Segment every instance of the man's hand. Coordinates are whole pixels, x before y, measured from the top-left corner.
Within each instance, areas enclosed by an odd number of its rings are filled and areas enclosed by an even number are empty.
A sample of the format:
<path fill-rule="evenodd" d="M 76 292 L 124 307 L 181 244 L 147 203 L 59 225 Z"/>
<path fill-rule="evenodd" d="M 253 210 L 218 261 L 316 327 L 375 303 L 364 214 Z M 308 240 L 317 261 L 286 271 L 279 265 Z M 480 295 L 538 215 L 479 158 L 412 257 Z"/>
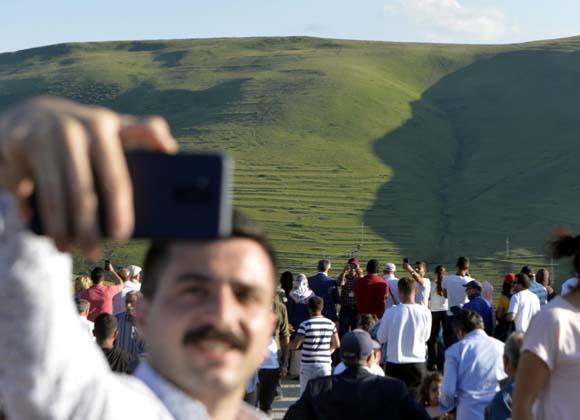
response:
<path fill-rule="evenodd" d="M 143 119 L 118 114 L 104 108 L 81 105 L 64 99 L 52 97 L 40 97 L 25 102 L 0 115 L 0 188 L 12 192 L 19 201 L 22 215 L 27 220 L 30 216 L 29 200 L 34 190 L 37 196 L 40 214 L 47 236 L 51 237 L 62 252 L 78 245 L 85 256 L 95 256 L 99 249 L 99 241 L 104 234 L 116 239 L 129 239 L 134 226 L 134 216 L 132 188 L 123 151 L 123 147 L 136 147 L 165 152 L 174 152 L 178 148 L 165 121 L 160 116 Z M 97 210 L 98 206 L 102 207 L 106 219 L 105 232 L 100 232 Z M 97 190 L 101 191 L 102 196 L 97 196 Z"/>

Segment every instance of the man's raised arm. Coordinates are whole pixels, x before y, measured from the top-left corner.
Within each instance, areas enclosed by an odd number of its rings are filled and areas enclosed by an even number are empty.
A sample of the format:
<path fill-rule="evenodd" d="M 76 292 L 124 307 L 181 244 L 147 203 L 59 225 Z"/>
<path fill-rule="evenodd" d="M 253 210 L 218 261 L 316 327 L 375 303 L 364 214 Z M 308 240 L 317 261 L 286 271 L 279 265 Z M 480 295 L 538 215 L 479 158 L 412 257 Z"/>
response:
<path fill-rule="evenodd" d="M 116 114 L 106 109 L 84 106 L 59 98 L 38 98 L 16 106 L 0 116 L 0 345 L 3 351 L 0 361 L 0 392 L 4 410 L 10 419 L 55 419 L 170 418 L 169 413 L 145 386 L 135 379 L 121 379 L 111 372 L 102 353 L 83 332 L 70 293 L 72 266 L 70 255 L 61 252 L 77 247 L 86 255 L 94 255 L 99 251 L 101 234 L 98 230 L 97 210 L 99 203 L 95 185 L 99 185 L 110 199 L 102 202 L 108 221 L 107 232 L 116 237 L 129 238 L 133 225 L 133 209 L 131 187 L 122 145 L 140 146 L 163 151 L 175 150 L 175 144 L 163 122 L 158 119 L 142 121 Z M 30 215 L 29 201 L 33 190 L 38 198 L 40 215 L 48 237 L 32 235 L 24 226 Z"/>

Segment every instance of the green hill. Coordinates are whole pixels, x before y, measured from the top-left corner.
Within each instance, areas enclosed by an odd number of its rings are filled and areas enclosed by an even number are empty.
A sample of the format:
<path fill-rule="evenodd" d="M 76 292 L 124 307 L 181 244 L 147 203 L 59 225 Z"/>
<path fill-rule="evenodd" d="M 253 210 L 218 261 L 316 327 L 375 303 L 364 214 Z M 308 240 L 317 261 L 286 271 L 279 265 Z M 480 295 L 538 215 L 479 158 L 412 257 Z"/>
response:
<path fill-rule="evenodd" d="M 226 150 L 236 159 L 236 204 L 265 224 L 280 255 L 282 269 L 312 272 L 318 259 L 324 256 L 340 263 L 358 244 L 363 261 L 374 256 L 382 262 L 400 262 L 404 256 L 452 266 L 457 255 L 466 254 L 474 259 L 473 275 L 495 282 L 505 271 L 518 269 L 524 264 L 543 265 L 543 244 L 554 224 L 568 224 L 578 231 L 580 157 L 577 145 L 580 129 L 580 38 L 501 46 L 444 45 L 349 41 L 296 37 L 62 44 L 0 55 L 0 110 L 30 95 L 55 94 L 133 114 L 159 114 L 166 117 L 184 150 Z M 113 258 L 121 262 L 139 259 L 144 245 L 138 243 L 114 248 Z M 566 264 L 557 268 L 559 278 L 566 277 L 569 271 Z M 506 237 L 510 240 L 511 254 L 506 258 Z"/>

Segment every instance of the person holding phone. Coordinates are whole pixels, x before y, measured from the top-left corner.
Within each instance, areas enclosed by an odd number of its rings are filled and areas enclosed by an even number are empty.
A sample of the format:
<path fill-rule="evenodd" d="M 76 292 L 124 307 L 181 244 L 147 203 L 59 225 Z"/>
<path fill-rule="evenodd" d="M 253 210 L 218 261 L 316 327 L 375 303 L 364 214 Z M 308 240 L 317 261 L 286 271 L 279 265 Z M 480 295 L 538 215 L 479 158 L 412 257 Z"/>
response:
<path fill-rule="evenodd" d="M 148 358 L 140 364 L 133 376 L 118 376 L 110 371 L 99 349 L 86 339 L 70 295 L 72 268 L 71 249 L 77 249 L 86 257 L 98 257 L 104 237 L 123 241 L 131 236 L 135 219 L 131 181 L 123 151 L 124 147 L 139 147 L 160 152 L 174 153 L 178 147 L 162 118 L 139 118 L 117 114 L 107 109 L 82 105 L 59 98 L 44 97 L 31 100 L 10 108 L 0 116 L 0 245 L 0 344 L 6 351 L 0 361 L 3 410 L 10 419 L 207 419 L 261 419 L 266 418 L 241 401 L 245 386 L 264 358 L 275 324 L 272 301 L 276 290 L 275 257 L 260 226 L 236 212 L 232 217 L 232 232 L 223 238 L 153 241 L 147 253 L 141 291 L 144 295 L 137 305 L 136 324 L 147 346 Z M 26 226 L 31 214 L 29 202 L 33 190 L 38 198 L 41 219 L 45 224 L 45 236 L 34 235 Z M 97 209 L 101 209 L 106 217 L 99 219 Z M 41 277 L 45 287 L 35 284 Z"/>

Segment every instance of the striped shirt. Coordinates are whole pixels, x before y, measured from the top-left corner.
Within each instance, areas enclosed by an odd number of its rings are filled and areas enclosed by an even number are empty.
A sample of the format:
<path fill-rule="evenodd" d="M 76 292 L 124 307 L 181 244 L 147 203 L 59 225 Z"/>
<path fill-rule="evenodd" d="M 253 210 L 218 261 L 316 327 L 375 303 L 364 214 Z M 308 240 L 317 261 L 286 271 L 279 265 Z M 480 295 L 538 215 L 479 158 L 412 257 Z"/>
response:
<path fill-rule="evenodd" d="M 331 339 L 333 335 L 337 333 L 336 327 L 334 322 L 322 316 L 315 316 L 301 323 L 299 328 L 297 334 L 304 336 L 302 350 L 301 363 L 310 365 L 317 364 L 331 364 Z"/>

